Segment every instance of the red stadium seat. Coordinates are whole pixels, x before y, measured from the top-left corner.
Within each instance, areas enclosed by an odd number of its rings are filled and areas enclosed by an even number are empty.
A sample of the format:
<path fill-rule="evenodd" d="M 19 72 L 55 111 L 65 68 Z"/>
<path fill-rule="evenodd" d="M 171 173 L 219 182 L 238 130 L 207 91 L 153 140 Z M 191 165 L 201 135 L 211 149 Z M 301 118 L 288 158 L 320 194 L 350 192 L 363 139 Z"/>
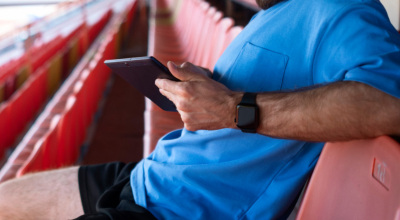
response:
<path fill-rule="evenodd" d="M 5 83 L 3 82 L 1 83 L 0 84 L 0 103 L 4 101 L 5 99 Z"/>
<path fill-rule="evenodd" d="M 11 145 L 13 140 L 11 139 L 10 128 L 10 119 L 9 115 L 10 113 L 10 109 L 8 105 L 6 105 L 3 103 L 4 104 L 0 104 L 0 132 L 1 136 L 0 141 L 0 158 L 3 158 L 5 150 Z"/>
<path fill-rule="evenodd" d="M 341 219 L 354 219 L 373 220 L 377 219 L 384 220 L 398 220 L 400 216 L 400 144 L 394 141 L 391 137 L 383 136 L 375 139 L 365 140 L 359 140 L 341 143 L 327 143 L 324 148 L 305 193 L 297 218 L 298 220 Z"/>
<path fill-rule="evenodd" d="M 30 154 L 29 158 L 24 162 L 17 172 L 16 176 L 19 177 L 28 173 L 46 170 L 52 168 L 56 168 L 56 164 L 57 154 L 56 149 L 58 128 L 57 125 L 60 119 L 60 115 L 55 115 L 52 119 L 50 130 L 46 134 L 46 135 L 37 142 L 34 146 L 33 150 Z"/>
<path fill-rule="evenodd" d="M 227 34 L 228 36 L 228 32 L 234 25 L 234 20 L 231 18 L 223 18 L 217 25 L 213 40 L 211 44 L 212 51 L 211 49 L 210 53 L 209 58 L 206 63 L 202 63 L 202 66 L 209 68 L 211 70 L 213 70 L 216 63 L 219 58 L 222 54 L 225 49 L 224 44 Z"/>
<path fill-rule="evenodd" d="M 78 120 L 78 108 L 75 96 L 70 96 L 67 101 L 64 110 L 60 116 L 60 120 L 58 124 L 57 145 L 53 147 L 57 150 L 57 160 L 56 167 L 61 167 L 71 165 L 75 163 L 79 155 L 79 148 L 81 143 L 78 139 L 79 135 L 78 123 L 77 118 Z"/>
<path fill-rule="evenodd" d="M 200 33 L 200 37 L 195 49 L 196 53 L 193 56 L 192 62 L 197 65 L 200 65 L 202 60 L 205 55 L 205 48 L 210 45 L 210 43 L 214 34 L 215 28 L 212 27 L 215 27 L 219 20 L 215 21 L 213 19 L 217 12 L 216 8 L 214 7 L 210 7 L 205 15 L 203 28 L 202 29 Z M 222 13 L 218 13 L 220 14 L 220 18 L 218 19 L 222 18 Z"/>
<path fill-rule="evenodd" d="M 4 104 L 8 105 L 9 111 L 8 115 L 9 121 L 8 130 L 9 140 L 12 140 L 8 144 L 12 144 L 16 138 L 24 129 L 28 122 L 32 120 L 34 116 L 46 99 L 46 75 L 47 71 L 46 68 L 40 68 L 36 74 L 31 77 L 22 85 L 20 89 L 16 91 L 10 99 Z"/>
<path fill-rule="evenodd" d="M 57 90 L 61 82 L 62 72 L 62 56 L 60 52 L 59 52 L 52 57 L 50 62 L 49 65 L 48 77 L 47 80 L 48 84 L 47 86 L 48 96 L 52 96 Z"/>
<path fill-rule="evenodd" d="M 220 23 L 223 16 L 223 12 L 217 11 L 214 15 L 214 16 L 210 18 L 211 23 L 210 21 L 209 34 L 205 37 L 205 41 L 204 50 L 201 57 L 200 56 L 200 60 L 196 62 L 198 65 L 207 68 L 211 69 L 213 68 L 208 65 L 208 59 L 209 61 L 212 55 L 212 54 L 216 48 L 215 41 L 216 36 L 217 32 L 219 35 L 218 29 L 219 23 Z"/>
<path fill-rule="evenodd" d="M 84 140 L 86 136 L 86 129 L 89 125 L 91 120 L 90 121 L 90 116 L 88 112 L 87 113 L 88 106 L 86 92 L 84 88 L 84 81 L 78 80 L 74 85 L 73 93 L 76 98 L 77 98 L 77 113 L 78 111 L 77 120 L 76 118 L 77 122 L 76 128 L 77 132 L 77 139 L 79 143 L 83 143 Z"/>
<path fill-rule="evenodd" d="M 6 79 L 5 84 L 4 95 L 4 99 L 7 100 L 12 96 L 16 89 L 15 87 L 16 83 L 15 84 L 16 80 L 16 75 L 11 75 Z"/>
<path fill-rule="evenodd" d="M 244 28 L 240 26 L 236 26 L 236 27 L 231 28 L 228 33 L 224 41 L 223 51 L 225 51 L 225 50 L 234 39 L 240 34 L 243 29 Z M 222 56 L 222 53 L 221 54 Z"/>
<path fill-rule="evenodd" d="M 198 52 L 198 44 L 201 39 L 202 34 L 208 11 L 210 7 L 209 3 L 201 1 L 197 7 L 195 5 L 195 10 L 193 15 L 191 19 L 196 23 L 190 25 L 187 29 L 188 33 L 187 37 L 181 39 L 181 47 L 176 47 L 172 46 L 173 43 L 166 38 L 159 36 L 155 36 L 154 47 L 155 47 L 154 54 L 162 63 L 166 63 L 168 61 L 173 61 L 178 64 L 187 61 L 193 62 Z M 165 51 L 162 48 L 158 49 L 159 45 L 171 45 L 172 50 Z M 175 51 L 174 48 L 178 48 Z"/>
<path fill-rule="evenodd" d="M 15 86 L 16 90 L 19 89 L 28 78 L 31 73 L 30 68 L 29 66 L 27 66 L 20 68 L 21 69 L 17 72 L 16 77 L 16 82 L 15 80 L 16 85 Z"/>

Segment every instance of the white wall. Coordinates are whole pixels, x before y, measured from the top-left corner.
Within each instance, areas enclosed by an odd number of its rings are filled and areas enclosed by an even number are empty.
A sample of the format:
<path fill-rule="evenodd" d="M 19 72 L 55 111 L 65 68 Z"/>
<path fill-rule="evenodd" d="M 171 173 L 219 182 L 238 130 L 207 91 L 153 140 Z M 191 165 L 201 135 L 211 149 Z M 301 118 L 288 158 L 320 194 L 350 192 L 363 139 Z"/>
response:
<path fill-rule="evenodd" d="M 390 20 L 395 28 L 398 30 L 400 30 L 400 0 L 381 0 L 381 2 L 384 6 L 385 7 L 390 19 Z"/>

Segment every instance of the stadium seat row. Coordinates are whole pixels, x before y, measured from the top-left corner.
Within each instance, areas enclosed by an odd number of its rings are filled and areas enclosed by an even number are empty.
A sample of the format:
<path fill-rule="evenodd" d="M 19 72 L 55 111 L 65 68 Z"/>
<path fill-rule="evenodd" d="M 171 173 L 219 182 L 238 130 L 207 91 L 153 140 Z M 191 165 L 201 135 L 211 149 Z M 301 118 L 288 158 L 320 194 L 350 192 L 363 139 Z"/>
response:
<path fill-rule="evenodd" d="M 190 0 L 166 1 L 161 0 L 159 1 L 153 1 L 151 6 L 152 14 L 150 25 L 149 48 L 148 55 L 156 57 L 161 62 L 166 65 L 167 61 L 172 61 L 178 64 L 188 61 L 194 64 L 213 70 L 218 59 L 226 48 L 235 37 L 240 33 L 243 28 L 238 26 L 234 27 L 234 21 L 230 18 L 223 18 L 223 13 L 217 10 L 204 0 Z M 183 124 L 178 113 L 165 112 L 155 105 L 150 100 L 146 99 L 145 121 L 144 154 L 145 157 L 152 152 L 158 140 L 167 133 L 173 130 L 182 128 Z"/>
<path fill-rule="evenodd" d="M 114 3 L 123 2 L 128 5 L 122 13 L 115 13 L 107 25 L 71 74 L 49 103 L 8 160 L 0 172 L 0 182 L 23 175 L 30 172 L 46 170 L 71 165 L 75 163 L 80 153 L 80 146 L 84 142 L 86 135 L 86 130 L 91 123 L 97 110 L 99 100 L 102 98 L 103 91 L 111 72 L 103 63 L 105 59 L 114 59 L 117 55 L 117 45 L 122 32 L 127 33 L 125 23 L 130 22 L 131 18 L 125 19 L 127 15 L 132 16 L 136 6 L 136 1 L 128 0 L 121 0 Z"/>
<path fill-rule="evenodd" d="M 0 99 L 3 101 L 8 99 L 13 93 L 26 79 L 30 74 L 34 74 L 36 70 L 58 53 L 61 53 L 63 57 L 63 75 L 68 74 L 70 69 L 76 64 L 78 58 L 84 54 L 88 46 L 94 39 L 110 17 L 111 11 L 100 10 L 100 17 L 96 13 L 92 13 L 86 18 L 83 17 L 83 12 L 80 12 L 79 16 L 75 15 L 76 8 L 70 12 L 72 18 L 62 22 L 58 22 L 59 18 L 54 18 L 55 21 L 42 21 L 42 26 L 50 26 L 50 27 L 36 34 L 31 43 L 27 43 L 20 56 L 11 59 L 0 66 L 0 85 L 5 86 L 5 91 Z M 87 13 L 92 12 L 93 8 L 87 8 Z M 104 3 L 92 6 L 104 6 Z M 6 57 L 1 58 L 6 60 Z"/>
<path fill-rule="evenodd" d="M 74 29 L 68 33 L 64 33 L 63 28 L 67 24 L 63 23 L 51 30 L 59 35 L 55 38 L 41 45 L 34 45 L 19 59 L 11 61 L 0 68 L 0 131 L 1 135 L 0 142 L 0 158 L 2 158 L 6 149 L 10 147 L 25 128 L 34 117 L 45 102 L 49 96 L 50 97 L 56 92 L 62 81 L 67 78 L 69 74 L 86 51 L 89 45 L 105 25 L 111 16 L 111 10 L 103 11 L 93 24 L 85 24 L 79 19 L 73 19 L 69 22 L 78 22 L 78 25 L 74 25 Z M 18 71 L 15 68 L 21 67 Z M 17 74 L 11 74 L 16 71 Z"/>

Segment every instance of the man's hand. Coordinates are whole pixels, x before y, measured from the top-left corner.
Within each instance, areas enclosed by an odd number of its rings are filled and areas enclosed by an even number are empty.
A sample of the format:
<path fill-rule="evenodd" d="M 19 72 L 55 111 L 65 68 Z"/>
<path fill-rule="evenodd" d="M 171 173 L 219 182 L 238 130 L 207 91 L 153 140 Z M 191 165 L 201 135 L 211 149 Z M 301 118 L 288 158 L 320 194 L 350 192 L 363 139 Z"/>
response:
<path fill-rule="evenodd" d="M 211 72 L 187 62 L 178 67 L 170 61 L 167 66 L 172 74 L 182 82 L 176 82 L 165 79 L 156 79 L 156 86 L 160 87 L 160 92 L 175 104 L 184 124 L 186 129 L 190 131 L 203 130 L 215 130 L 225 128 L 236 128 L 234 121 L 236 113 L 236 106 L 241 100 L 242 94 L 231 91 L 226 87 L 210 78 Z"/>

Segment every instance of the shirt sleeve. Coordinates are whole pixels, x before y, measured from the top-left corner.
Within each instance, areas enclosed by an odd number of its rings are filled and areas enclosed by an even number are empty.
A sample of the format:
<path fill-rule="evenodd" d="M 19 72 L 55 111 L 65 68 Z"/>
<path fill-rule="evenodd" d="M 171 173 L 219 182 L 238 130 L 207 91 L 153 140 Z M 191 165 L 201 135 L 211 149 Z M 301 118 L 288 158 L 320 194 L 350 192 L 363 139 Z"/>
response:
<path fill-rule="evenodd" d="M 385 10 L 379 1 L 371 1 L 349 5 L 341 10 L 332 21 L 330 21 L 322 37 L 313 62 L 313 78 L 315 84 L 339 81 L 356 81 L 367 84 L 398 98 L 400 98 L 400 35 L 391 24 Z"/>

